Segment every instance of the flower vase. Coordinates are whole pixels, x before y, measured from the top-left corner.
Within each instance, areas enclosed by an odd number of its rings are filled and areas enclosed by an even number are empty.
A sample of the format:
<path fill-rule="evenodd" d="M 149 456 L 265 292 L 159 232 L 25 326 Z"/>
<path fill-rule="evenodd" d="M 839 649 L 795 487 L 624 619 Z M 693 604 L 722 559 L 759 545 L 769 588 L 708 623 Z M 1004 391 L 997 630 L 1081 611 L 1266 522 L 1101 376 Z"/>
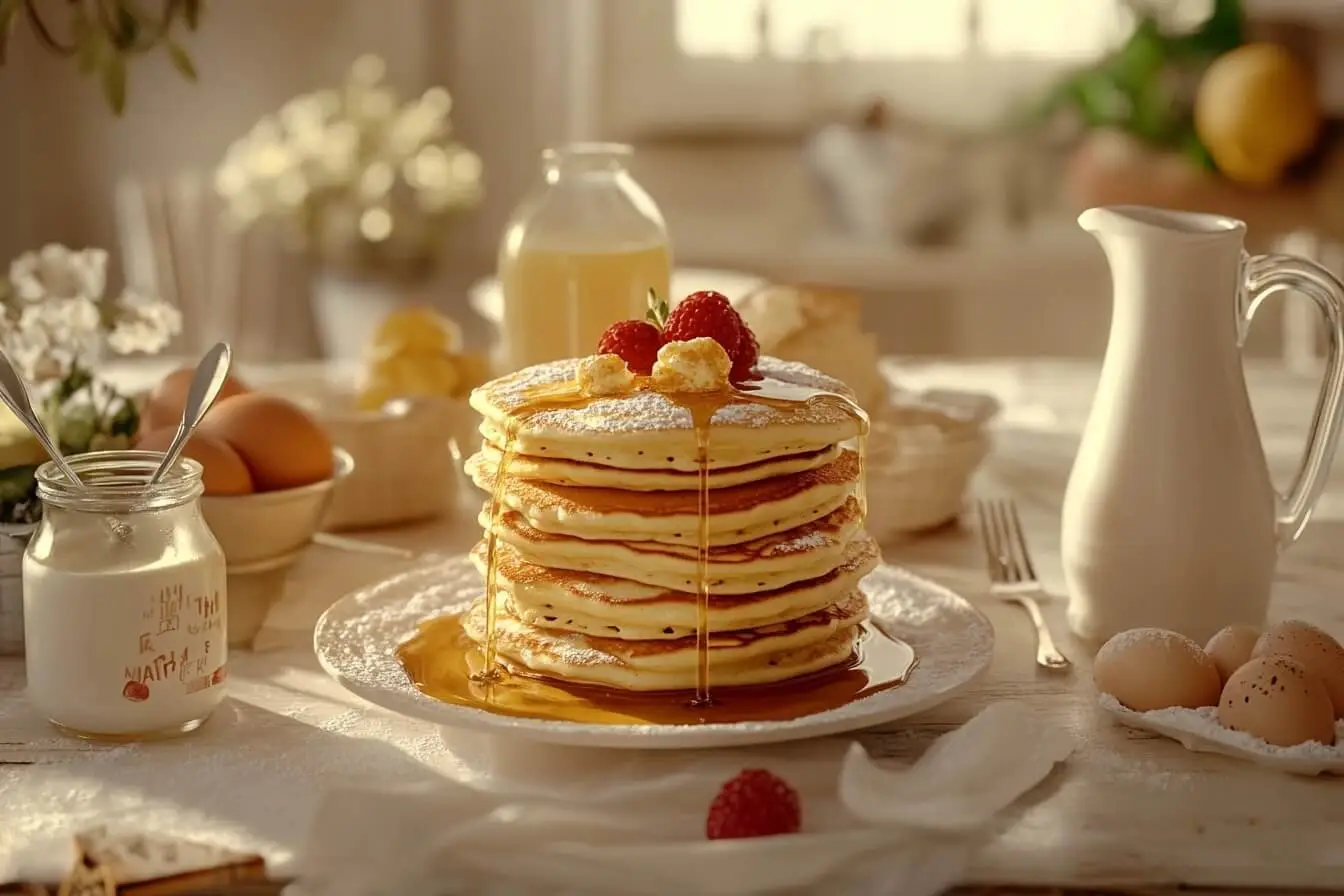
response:
<path fill-rule="evenodd" d="M 24 652 L 24 636 L 22 562 L 29 538 L 36 526 L 0 525 L 0 656 L 21 656 Z"/>
<path fill-rule="evenodd" d="M 323 356 L 328 359 L 345 360 L 361 358 L 372 335 L 390 313 L 401 308 L 418 304 L 430 304 L 426 285 L 422 282 L 391 279 L 359 279 L 321 270 L 313 277 L 311 303 L 315 326 Z"/>

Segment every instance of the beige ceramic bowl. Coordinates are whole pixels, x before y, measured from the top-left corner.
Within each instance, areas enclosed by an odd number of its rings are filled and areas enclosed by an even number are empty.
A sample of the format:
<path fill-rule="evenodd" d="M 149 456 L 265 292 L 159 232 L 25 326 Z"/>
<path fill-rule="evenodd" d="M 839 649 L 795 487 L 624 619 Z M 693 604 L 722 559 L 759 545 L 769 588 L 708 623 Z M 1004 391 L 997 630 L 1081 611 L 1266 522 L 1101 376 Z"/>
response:
<path fill-rule="evenodd" d="M 354 461 L 354 472 L 336 487 L 323 527 L 331 532 L 396 525 L 440 517 L 455 510 L 461 491 L 461 469 L 454 457 L 453 445 L 468 453 L 479 440 L 476 430 L 480 418 L 463 399 L 421 398 L 395 400 L 379 410 L 357 410 L 354 382 L 329 375 L 322 377 L 298 377 L 272 386 L 270 390 L 304 407 L 325 428 L 333 443 L 346 451 Z"/>
<path fill-rule="evenodd" d="M 283 592 L 285 570 L 296 561 L 321 527 L 337 485 L 351 474 L 355 463 L 343 449 L 333 450 L 335 473 L 330 479 L 298 488 L 236 496 L 203 496 L 201 502 L 203 515 L 224 552 L 228 577 L 229 617 L 229 644 L 244 645 L 250 642 L 263 623 L 270 606 Z"/>

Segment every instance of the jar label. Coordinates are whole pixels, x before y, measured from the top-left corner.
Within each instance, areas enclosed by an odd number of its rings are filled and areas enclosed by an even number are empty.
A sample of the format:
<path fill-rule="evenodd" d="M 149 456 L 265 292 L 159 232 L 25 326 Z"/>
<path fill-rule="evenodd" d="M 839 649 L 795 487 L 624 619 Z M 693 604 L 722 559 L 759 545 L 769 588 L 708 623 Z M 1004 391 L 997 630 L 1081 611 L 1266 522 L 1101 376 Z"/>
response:
<path fill-rule="evenodd" d="M 127 700 L 138 703 L 153 699 L 156 694 L 189 695 L 220 684 L 227 678 L 224 600 L 218 590 L 202 594 L 190 593 L 182 584 L 161 589 L 150 597 L 142 611 L 136 659 L 125 666 L 122 694 Z"/>

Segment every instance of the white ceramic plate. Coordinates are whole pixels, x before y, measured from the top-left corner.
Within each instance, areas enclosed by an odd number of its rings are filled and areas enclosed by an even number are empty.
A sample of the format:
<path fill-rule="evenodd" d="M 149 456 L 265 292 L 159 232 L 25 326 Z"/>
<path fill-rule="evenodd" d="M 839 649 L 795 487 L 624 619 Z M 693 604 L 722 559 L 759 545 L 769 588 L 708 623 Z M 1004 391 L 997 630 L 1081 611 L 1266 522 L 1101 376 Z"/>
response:
<path fill-rule="evenodd" d="M 313 646 L 324 669 L 346 688 L 374 704 L 449 727 L 478 729 L 540 741 L 581 746 L 644 749 L 710 748 L 795 740 L 850 731 L 893 721 L 938 706 L 966 688 L 987 668 L 993 654 L 994 634 L 990 621 L 965 599 L 944 588 L 896 568 L 882 566 L 863 581 L 875 622 L 916 649 L 920 662 L 905 685 L 873 695 L 841 708 L 782 722 L 686 725 L 599 725 L 516 718 L 441 702 L 419 692 L 408 681 L 395 655 L 395 647 L 413 634 L 421 620 L 462 609 L 482 592 L 481 576 L 466 558 L 457 558 L 438 565 L 417 569 L 346 596 L 327 610 L 316 626 Z"/>
<path fill-rule="evenodd" d="M 1233 731 L 1217 725 L 1214 707 L 1200 709 L 1174 708 L 1151 712 L 1138 712 L 1125 707 L 1109 694 L 1100 694 L 1099 706 L 1127 726 L 1155 733 L 1176 740 L 1191 751 L 1213 753 L 1245 760 L 1286 773 L 1309 776 L 1344 773 L 1344 723 L 1336 722 L 1338 744 L 1328 747 L 1316 742 L 1288 748 L 1273 746 L 1244 732 Z"/>

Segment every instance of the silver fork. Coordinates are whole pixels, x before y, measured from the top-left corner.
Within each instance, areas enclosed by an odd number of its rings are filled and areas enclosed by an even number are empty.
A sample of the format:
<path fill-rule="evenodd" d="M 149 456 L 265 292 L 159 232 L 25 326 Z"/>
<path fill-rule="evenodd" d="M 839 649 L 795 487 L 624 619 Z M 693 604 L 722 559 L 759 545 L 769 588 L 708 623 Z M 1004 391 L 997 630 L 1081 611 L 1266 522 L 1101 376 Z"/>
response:
<path fill-rule="evenodd" d="M 1045 595 L 1031 560 L 1020 518 L 1014 502 L 1010 500 L 982 500 L 977 502 L 977 514 L 991 582 L 991 593 L 1019 605 L 1027 612 L 1036 631 L 1037 643 L 1036 663 L 1045 669 L 1059 671 L 1071 668 L 1071 661 L 1058 650 L 1036 599 Z"/>

